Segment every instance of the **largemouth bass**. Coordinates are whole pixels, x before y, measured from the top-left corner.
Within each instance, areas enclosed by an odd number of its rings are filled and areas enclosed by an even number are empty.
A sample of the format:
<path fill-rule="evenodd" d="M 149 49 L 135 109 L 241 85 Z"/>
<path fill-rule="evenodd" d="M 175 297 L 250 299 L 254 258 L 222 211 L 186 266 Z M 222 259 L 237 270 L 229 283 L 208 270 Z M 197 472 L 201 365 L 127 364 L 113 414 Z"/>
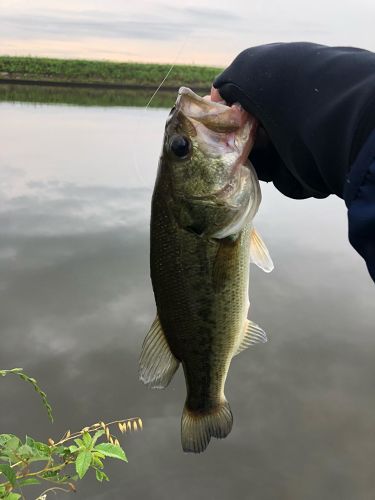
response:
<path fill-rule="evenodd" d="M 224 393 L 224 385 L 233 356 L 250 345 L 267 340 L 265 332 L 257 325 L 247 319 L 248 307 L 249 262 L 250 258 L 266 271 L 272 270 L 273 265 L 268 252 L 258 233 L 251 226 L 261 200 L 260 186 L 255 171 L 247 159 L 255 138 L 256 122 L 238 105 L 228 106 L 201 98 L 187 88 L 180 88 L 176 103 L 167 120 L 163 145 L 152 201 L 151 226 L 151 276 L 158 314 L 144 341 L 140 358 L 140 379 L 154 389 L 167 387 L 181 362 L 186 380 L 187 396 L 181 423 L 181 436 L 183 451 L 201 453 L 207 446 L 211 437 L 224 438 L 231 432 L 233 417 Z"/>

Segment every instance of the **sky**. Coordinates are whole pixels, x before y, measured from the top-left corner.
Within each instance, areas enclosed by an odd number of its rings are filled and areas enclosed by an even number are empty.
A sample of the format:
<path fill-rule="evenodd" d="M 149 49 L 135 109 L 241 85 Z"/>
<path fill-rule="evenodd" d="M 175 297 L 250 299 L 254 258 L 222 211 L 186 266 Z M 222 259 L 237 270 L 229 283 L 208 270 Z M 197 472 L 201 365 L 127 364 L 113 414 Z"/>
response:
<path fill-rule="evenodd" d="M 127 61 L 205 64 L 222 67 L 228 64 L 242 50 L 250 46 L 280 41 L 310 41 L 331 45 L 346 45 L 375 50 L 375 33 L 373 26 L 375 7 L 373 0 L 264 0 L 210 0 L 191 0 L 179 3 L 166 0 L 139 0 L 132 2 L 125 0 L 67 0 L 63 2 L 55 0 L 0 0 L 0 55 L 23 55 Z"/>

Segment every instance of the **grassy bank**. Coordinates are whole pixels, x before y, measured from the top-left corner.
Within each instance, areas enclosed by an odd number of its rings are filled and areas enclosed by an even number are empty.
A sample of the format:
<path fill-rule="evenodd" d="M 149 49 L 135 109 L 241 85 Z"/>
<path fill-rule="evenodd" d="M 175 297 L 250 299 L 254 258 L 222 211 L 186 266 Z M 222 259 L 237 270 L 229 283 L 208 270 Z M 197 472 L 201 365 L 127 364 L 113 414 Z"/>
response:
<path fill-rule="evenodd" d="M 49 82 L 98 84 L 149 87 L 157 87 L 169 71 L 171 65 L 159 64 L 119 63 L 102 61 L 70 60 L 45 58 L 0 56 L 0 80 L 23 80 Z M 176 65 L 171 72 L 164 87 L 174 89 L 183 85 L 196 89 L 209 89 L 215 76 L 220 72 L 219 68 L 200 66 Z"/>

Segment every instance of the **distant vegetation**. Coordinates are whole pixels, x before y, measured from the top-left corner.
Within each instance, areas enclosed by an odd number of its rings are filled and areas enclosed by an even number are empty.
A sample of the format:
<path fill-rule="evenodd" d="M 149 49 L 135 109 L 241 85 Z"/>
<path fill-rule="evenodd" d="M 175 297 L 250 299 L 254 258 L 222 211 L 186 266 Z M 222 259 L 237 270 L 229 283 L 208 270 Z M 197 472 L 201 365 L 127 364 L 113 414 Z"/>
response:
<path fill-rule="evenodd" d="M 45 58 L 0 56 L 0 79 L 13 79 L 52 82 L 78 83 L 152 87 L 157 87 L 166 76 L 171 66 L 167 64 L 117 63 L 113 62 L 80 60 L 69 60 Z M 212 81 L 221 70 L 214 67 L 184 65 L 175 65 L 165 83 L 165 87 L 174 89 L 183 85 L 196 89 L 210 89 Z"/>

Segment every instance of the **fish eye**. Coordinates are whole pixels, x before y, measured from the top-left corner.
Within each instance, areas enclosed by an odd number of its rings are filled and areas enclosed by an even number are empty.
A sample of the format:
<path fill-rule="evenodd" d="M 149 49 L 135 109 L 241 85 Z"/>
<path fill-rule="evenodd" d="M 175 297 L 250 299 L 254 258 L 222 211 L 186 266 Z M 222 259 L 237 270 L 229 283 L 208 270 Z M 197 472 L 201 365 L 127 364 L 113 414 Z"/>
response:
<path fill-rule="evenodd" d="M 189 139 L 185 136 L 181 135 L 177 135 L 173 137 L 172 138 L 170 142 L 170 148 L 174 155 L 178 157 L 178 158 L 182 158 L 186 157 L 190 150 L 190 143 Z"/>

